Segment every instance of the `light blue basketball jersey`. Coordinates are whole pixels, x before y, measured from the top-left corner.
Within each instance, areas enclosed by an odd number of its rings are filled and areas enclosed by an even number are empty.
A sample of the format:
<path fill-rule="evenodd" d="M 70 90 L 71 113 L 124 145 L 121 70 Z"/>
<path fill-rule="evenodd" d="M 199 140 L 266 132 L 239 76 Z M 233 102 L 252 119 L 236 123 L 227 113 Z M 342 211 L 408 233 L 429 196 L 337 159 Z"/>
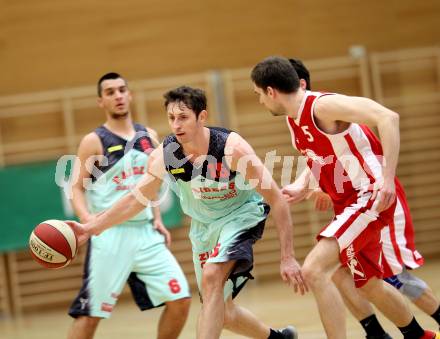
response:
<path fill-rule="evenodd" d="M 199 292 L 203 298 L 202 281 L 202 275 L 204 264 L 211 263 L 225 262 L 235 260 L 236 264 L 224 288 L 224 296 L 225 300 L 230 296 L 235 297 L 249 278 L 253 263 L 252 245 L 262 236 L 265 220 L 269 211 L 268 206 L 264 204 L 262 196 L 246 182 L 240 173 L 232 171 L 228 166 L 224 158 L 224 149 L 230 131 L 220 128 L 210 128 L 210 138 L 207 158 L 200 167 L 193 166 L 191 162 L 186 160 L 181 146 L 173 134 L 164 140 L 164 162 L 172 183 L 173 188 L 179 196 L 183 211 L 192 218 L 189 236 L 192 244 L 193 260 Z"/>
<path fill-rule="evenodd" d="M 237 224 L 237 227 L 249 228 L 249 225 L 255 225 L 265 218 L 262 196 L 246 182 L 241 174 L 230 169 L 224 158 L 224 148 L 230 131 L 220 128 L 210 128 L 210 138 L 207 159 L 200 167 L 193 166 L 191 162 L 185 160 L 185 156 L 182 149 L 174 135 L 168 136 L 164 142 L 164 158 L 166 169 L 170 176 L 184 212 L 193 219 L 193 223 L 210 225 L 206 228 L 222 227 L 222 220 L 230 220 L 235 216 L 241 219 L 247 216 L 253 220 L 249 223 Z M 207 229 L 207 234 L 211 232 Z"/>
<path fill-rule="evenodd" d="M 89 208 L 92 213 L 98 213 L 110 208 L 113 205 L 122 197 L 131 191 L 147 170 L 147 163 L 149 155 L 153 149 L 152 142 L 143 126 L 135 124 L 136 135 L 133 140 L 128 141 L 116 135 L 103 126 L 97 128 L 95 131 L 100 138 L 107 163 L 97 167 L 97 171 L 92 174 L 92 182 L 86 190 L 86 195 Z M 158 242 L 163 242 L 163 236 L 153 229 L 151 223 L 153 219 L 152 209 L 148 207 L 132 218 L 120 225 L 137 225 L 151 229 L 151 244 Z"/>

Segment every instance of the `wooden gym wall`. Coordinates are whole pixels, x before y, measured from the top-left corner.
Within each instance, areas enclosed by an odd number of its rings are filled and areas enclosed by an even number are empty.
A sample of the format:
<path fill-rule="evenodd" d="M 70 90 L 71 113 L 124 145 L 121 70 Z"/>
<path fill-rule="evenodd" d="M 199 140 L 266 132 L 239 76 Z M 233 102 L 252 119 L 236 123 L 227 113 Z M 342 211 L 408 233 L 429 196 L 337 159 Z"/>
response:
<path fill-rule="evenodd" d="M 401 146 L 398 173 L 405 187 L 415 225 L 417 247 L 426 257 L 439 256 L 440 230 L 438 226 L 440 215 L 440 161 L 440 47 L 433 47 L 377 53 L 358 59 L 346 57 L 304 60 L 311 71 L 313 88 L 372 97 L 400 113 Z M 81 137 L 102 121 L 97 109 L 93 85 L 56 91 L 39 92 L 31 94 L 0 97 L 0 166 L 28 162 L 57 157 L 67 152 L 74 153 Z M 42 268 L 32 261 L 27 251 L 0 254 L 0 314 L 12 312 L 17 314 L 29 310 L 57 304 L 68 305 L 80 286 L 84 250 L 69 267 L 55 271 Z M 221 124 L 220 113 L 227 114 L 227 126 L 240 132 L 251 144 L 263 160 L 268 152 L 276 151 L 279 156 L 297 156 L 292 149 L 290 137 L 284 119 L 272 117 L 258 102 L 249 79 L 250 68 L 226 70 L 218 74 L 223 81 L 223 91 L 226 101 L 225 111 L 220 112 L 210 109 L 211 124 Z M 134 107 L 136 120 L 155 126 L 162 138 L 169 130 L 163 109 L 161 96 L 164 91 L 185 81 L 194 86 L 204 88 L 207 92 L 210 103 L 217 101 L 212 73 L 196 73 L 176 77 L 152 79 L 131 82 L 131 88 L 135 95 Z M 316 233 L 331 217 L 331 213 L 316 213 L 312 204 L 308 202 L 293 207 L 295 243 L 297 257 L 302 260 L 313 244 Z M 260 279 L 279 277 L 279 246 L 273 220 L 269 218 L 264 237 L 255 247 L 255 278 Z M 173 242 L 172 249 L 188 277 L 191 285 L 195 285 L 188 234 L 188 220 L 183 227 L 172 230 Z M 286 182 L 279 161 L 275 166 L 274 174 L 277 182 Z M 5 279 L 1 279 L 3 271 L 7 271 Z"/>
<path fill-rule="evenodd" d="M 411 0 L 365 1 L 358 0 L 312 1 L 287 0 L 265 1 L 246 0 L 234 1 L 195 0 L 189 1 L 130 0 L 114 2 L 107 2 L 80 0 L 74 2 L 50 0 L 28 1 L 12 1 L 0 0 L 0 60 L 1 70 L 0 95 L 12 94 L 95 84 L 96 79 L 103 73 L 112 70 L 120 72 L 130 79 L 141 79 L 205 71 L 211 69 L 229 69 L 249 66 L 265 56 L 272 54 L 295 56 L 306 59 L 312 59 L 346 55 L 350 45 L 364 44 L 370 52 L 433 45 L 439 43 L 440 29 L 440 2 L 436 0 L 415 1 Z"/>

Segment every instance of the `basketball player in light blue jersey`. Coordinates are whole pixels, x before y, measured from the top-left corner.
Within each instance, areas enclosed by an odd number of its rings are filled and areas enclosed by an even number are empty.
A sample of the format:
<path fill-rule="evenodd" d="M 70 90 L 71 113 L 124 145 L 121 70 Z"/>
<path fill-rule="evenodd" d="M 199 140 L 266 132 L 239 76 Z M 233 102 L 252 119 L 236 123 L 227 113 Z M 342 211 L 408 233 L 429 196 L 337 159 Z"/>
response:
<path fill-rule="evenodd" d="M 187 281 L 179 265 L 165 244 L 170 242 L 170 235 L 162 223 L 159 208 L 141 208 L 136 214 L 122 222 L 116 222 L 116 226 L 90 238 L 85 264 L 83 285 L 69 312 L 75 319 L 69 333 L 69 339 L 92 338 L 100 320 L 109 317 L 127 280 L 135 300 L 141 310 L 165 305 L 158 327 L 158 339 L 173 339 L 179 336 L 187 317 L 190 304 L 190 294 Z M 106 122 L 84 137 L 80 144 L 73 176 L 76 180 L 72 187 L 73 198 L 72 202 L 76 213 L 82 222 L 89 222 L 96 215 L 109 208 L 132 189 L 146 171 L 148 158 L 153 149 L 157 135 L 155 131 L 132 122 L 130 111 L 131 96 L 125 80 L 118 73 L 107 73 L 98 82 L 98 104 L 106 113 Z"/>
<path fill-rule="evenodd" d="M 270 206 L 278 231 L 280 242 L 280 271 L 282 279 L 302 294 L 308 289 L 302 278 L 299 266 L 294 257 L 292 241 L 292 224 L 288 207 L 278 187 L 250 145 L 239 134 L 220 128 L 206 128 L 205 124 L 207 119 L 206 96 L 202 90 L 184 86 L 165 93 L 165 104 L 172 133 L 151 155 L 147 173 L 134 191 L 123 198 L 109 209 L 84 225 L 70 222 L 82 243 L 92 234 L 99 234 L 113 225 L 132 217 L 144 208 L 143 203 L 154 200 L 164 178 L 170 179 L 180 199 L 184 212 L 192 218 L 190 237 L 192 244 L 194 264 L 202 305 L 198 322 L 197 339 L 219 338 L 223 327 L 246 337 L 258 338 L 297 338 L 296 330 L 292 326 L 279 330 L 274 330 L 259 320 L 249 311 L 235 304 L 232 300 L 250 277 L 253 261 L 253 244 L 262 236 L 264 225 Z"/>

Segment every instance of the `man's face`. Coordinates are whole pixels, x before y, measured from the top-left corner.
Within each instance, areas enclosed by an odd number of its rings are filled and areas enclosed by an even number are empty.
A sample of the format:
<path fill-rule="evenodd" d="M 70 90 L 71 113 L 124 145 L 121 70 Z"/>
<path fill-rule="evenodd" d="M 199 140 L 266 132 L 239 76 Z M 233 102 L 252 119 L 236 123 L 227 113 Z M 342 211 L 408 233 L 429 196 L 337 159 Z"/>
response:
<path fill-rule="evenodd" d="M 194 136 L 204 125 L 202 116 L 203 117 L 206 112 L 207 111 L 203 111 L 199 114 L 199 118 L 196 118 L 195 112 L 187 107 L 184 103 L 180 102 L 170 102 L 167 107 L 168 120 L 170 127 L 172 131 L 176 136 L 178 141 L 182 144 L 190 142 L 193 140 Z"/>
<path fill-rule="evenodd" d="M 258 95 L 259 101 L 259 103 L 263 105 L 275 116 L 281 116 L 286 114 L 286 113 L 282 106 L 278 101 L 277 97 L 277 93 L 271 88 L 269 86 L 266 93 L 262 88 L 261 88 L 257 86 L 254 84 L 254 92 Z"/>
<path fill-rule="evenodd" d="M 111 115 L 112 118 L 119 119 L 128 116 L 130 103 L 132 99 L 131 94 L 128 89 L 127 85 L 122 77 L 117 79 L 110 79 L 106 80 L 101 83 L 101 96 L 98 100 L 98 105 Z"/>

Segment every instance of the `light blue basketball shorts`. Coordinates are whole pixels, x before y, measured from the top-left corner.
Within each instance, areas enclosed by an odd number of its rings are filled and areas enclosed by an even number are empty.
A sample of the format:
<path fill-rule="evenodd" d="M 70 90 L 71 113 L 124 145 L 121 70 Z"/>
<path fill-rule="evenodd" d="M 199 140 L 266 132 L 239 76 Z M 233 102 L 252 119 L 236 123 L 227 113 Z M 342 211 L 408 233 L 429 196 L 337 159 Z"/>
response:
<path fill-rule="evenodd" d="M 250 216 L 236 216 L 232 215 L 218 221 L 219 225 L 207 224 L 201 223 L 193 220 L 191 225 L 190 238 L 192 244 L 193 260 L 197 283 L 201 299 L 203 300 L 202 280 L 203 268 L 207 263 L 217 263 L 226 262 L 234 260 L 236 263 L 226 282 L 224 289 L 224 301 L 230 297 L 235 298 L 249 279 L 253 279 L 251 272 L 253 265 L 253 246 L 257 240 L 261 238 L 263 233 L 266 219 L 269 212 L 269 205 L 262 205 L 263 213 Z"/>
<path fill-rule="evenodd" d="M 152 224 L 144 225 L 133 223 L 115 226 L 90 239 L 84 268 L 83 285 L 78 295 L 72 304 L 69 313 L 72 317 L 87 316 L 106 318 L 110 317 L 111 313 L 126 282 L 128 282 L 135 301 L 141 310 L 162 306 L 165 302 L 190 297 L 189 286 L 182 270 L 175 258 L 165 245 L 162 236 L 152 228 Z"/>

